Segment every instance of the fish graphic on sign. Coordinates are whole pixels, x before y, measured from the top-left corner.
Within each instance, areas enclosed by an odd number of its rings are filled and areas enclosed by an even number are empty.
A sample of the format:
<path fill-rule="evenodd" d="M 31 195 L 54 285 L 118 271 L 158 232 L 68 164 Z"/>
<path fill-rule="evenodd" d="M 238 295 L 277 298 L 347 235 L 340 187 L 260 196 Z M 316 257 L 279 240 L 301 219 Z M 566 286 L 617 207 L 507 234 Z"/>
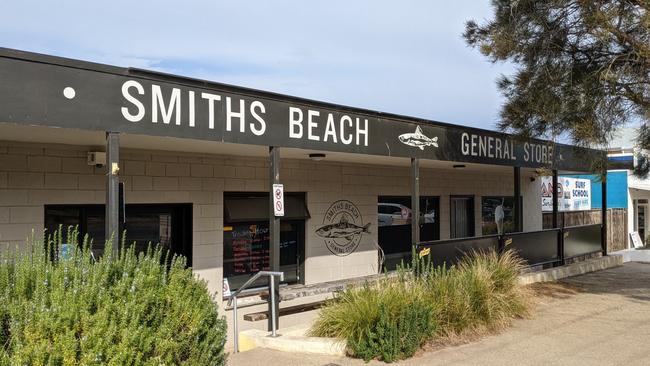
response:
<path fill-rule="evenodd" d="M 369 229 L 371 222 L 363 226 L 359 226 L 348 222 L 346 216 L 342 216 L 339 222 L 323 226 L 316 230 L 316 234 L 321 237 L 326 238 L 345 238 L 349 240 L 355 236 L 364 233 L 369 233 Z"/>
<path fill-rule="evenodd" d="M 346 256 L 354 252 L 359 245 L 364 234 L 368 234 L 371 223 L 366 224 L 363 220 L 360 210 L 353 202 L 346 200 L 339 200 L 332 203 L 330 207 L 325 211 L 322 225 L 316 229 L 314 233 L 323 240 L 330 252 L 337 256 Z"/>
<path fill-rule="evenodd" d="M 431 146 L 438 147 L 438 142 L 437 144 L 438 137 L 431 138 L 425 135 L 424 134 L 420 126 L 417 126 L 414 133 L 407 133 L 403 134 L 398 137 L 401 142 L 406 145 L 419 148 L 424 151 L 425 147 Z"/>

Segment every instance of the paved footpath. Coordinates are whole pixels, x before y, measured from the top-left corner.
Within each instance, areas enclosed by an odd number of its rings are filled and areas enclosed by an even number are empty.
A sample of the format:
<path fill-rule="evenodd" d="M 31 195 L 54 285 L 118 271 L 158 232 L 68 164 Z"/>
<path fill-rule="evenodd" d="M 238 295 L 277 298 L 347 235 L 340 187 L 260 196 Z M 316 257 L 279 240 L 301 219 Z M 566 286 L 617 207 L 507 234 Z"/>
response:
<path fill-rule="evenodd" d="M 396 363 L 400 365 L 636 365 L 650 365 L 650 264 L 631 262 L 615 268 L 571 278 L 562 281 L 567 287 L 552 286 L 540 296 L 532 319 L 518 320 L 504 333 L 487 337 L 473 343 L 427 352 L 406 361 Z M 261 349 L 229 356 L 229 366 L 323 366 L 352 365 L 387 365 L 376 361 L 368 363 L 354 359 L 282 352 Z"/>

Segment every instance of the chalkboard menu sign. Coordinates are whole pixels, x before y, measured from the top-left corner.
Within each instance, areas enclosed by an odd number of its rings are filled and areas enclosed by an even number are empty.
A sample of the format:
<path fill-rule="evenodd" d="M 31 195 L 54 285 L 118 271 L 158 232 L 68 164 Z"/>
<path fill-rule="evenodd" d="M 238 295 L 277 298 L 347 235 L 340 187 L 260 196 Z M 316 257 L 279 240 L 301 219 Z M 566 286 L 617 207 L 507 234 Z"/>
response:
<path fill-rule="evenodd" d="M 268 224 L 264 222 L 256 223 L 241 223 L 224 226 L 224 277 L 227 278 L 231 289 L 237 289 L 256 272 L 270 269 L 270 255 L 269 248 L 270 236 Z M 281 223 L 280 242 L 280 270 L 285 273 L 285 282 L 292 283 L 299 281 L 299 262 L 301 258 L 301 252 L 303 232 L 303 223 L 299 221 Z M 253 286 L 265 286 L 264 278 Z"/>
<path fill-rule="evenodd" d="M 228 227 L 224 227 L 224 246 L 226 250 L 224 258 L 224 272 L 235 276 L 253 274 L 259 271 L 269 269 L 269 230 L 268 225 L 248 224 L 237 224 Z"/>

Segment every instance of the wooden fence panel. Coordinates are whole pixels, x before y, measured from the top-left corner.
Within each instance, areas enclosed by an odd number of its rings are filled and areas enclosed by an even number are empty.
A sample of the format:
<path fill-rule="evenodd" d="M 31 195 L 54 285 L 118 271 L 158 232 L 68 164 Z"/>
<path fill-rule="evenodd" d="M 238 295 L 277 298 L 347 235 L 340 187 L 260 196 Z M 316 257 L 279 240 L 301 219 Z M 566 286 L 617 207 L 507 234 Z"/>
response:
<path fill-rule="evenodd" d="M 609 252 L 625 249 L 627 245 L 628 222 L 626 209 L 607 209 L 607 244 Z M 585 211 L 558 212 L 558 223 L 560 227 L 596 224 L 601 224 L 601 209 Z M 552 228 L 552 213 L 546 212 L 543 215 L 543 228 L 546 229 Z"/>

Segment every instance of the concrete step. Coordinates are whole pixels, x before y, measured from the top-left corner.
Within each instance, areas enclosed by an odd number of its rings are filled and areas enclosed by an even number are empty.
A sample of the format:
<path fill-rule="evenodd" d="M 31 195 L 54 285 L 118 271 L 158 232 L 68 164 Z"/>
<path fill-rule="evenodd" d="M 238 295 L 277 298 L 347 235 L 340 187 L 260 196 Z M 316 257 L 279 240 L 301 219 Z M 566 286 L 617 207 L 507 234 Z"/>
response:
<path fill-rule="evenodd" d="M 280 351 L 293 353 L 297 352 L 329 355 L 338 356 L 345 356 L 346 352 L 345 350 L 346 346 L 345 342 L 330 338 L 314 337 L 310 337 L 306 336 L 307 328 L 303 326 L 283 329 L 278 337 L 271 337 L 269 332 L 253 329 L 243 331 L 239 333 L 239 348 L 240 352 L 248 351 L 257 347 L 261 347 Z"/>
<path fill-rule="evenodd" d="M 650 250 L 644 248 L 640 249 L 629 249 L 618 251 L 611 254 L 614 254 L 623 256 L 623 262 L 631 262 L 629 261 L 637 262 L 650 262 Z"/>
<path fill-rule="evenodd" d="M 314 302 L 303 304 L 286 307 L 281 307 L 279 310 L 279 317 L 316 310 L 320 308 L 324 305 L 326 301 L 318 301 Z M 267 320 L 269 317 L 269 311 L 263 311 L 243 315 L 244 320 L 253 322 L 258 321 Z"/>
<path fill-rule="evenodd" d="M 519 279 L 520 284 L 525 285 L 540 282 L 546 282 L 559 280 L 565 278 L 584 274 L 597 271 L 619 266 L 623 264 L 623 256 L 615 254 L 602 257 L 593 258 L 563 266 L 550 268 L 544 270 L 526 273 L 521 275 Z"/>

